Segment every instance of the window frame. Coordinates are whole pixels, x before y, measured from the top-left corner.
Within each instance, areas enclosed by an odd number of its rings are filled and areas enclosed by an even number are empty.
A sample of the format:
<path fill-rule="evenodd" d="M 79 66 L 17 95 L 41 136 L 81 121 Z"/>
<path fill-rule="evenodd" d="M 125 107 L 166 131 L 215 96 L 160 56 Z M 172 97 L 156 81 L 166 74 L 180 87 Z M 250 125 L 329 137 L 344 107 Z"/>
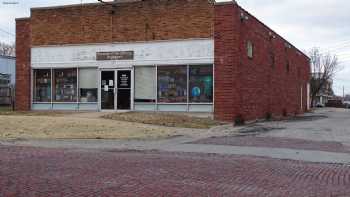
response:
<path fill-rule="evenodd" d="M 247 56 L 249 59 L 253 59 L 254 57 L 254 45 L 252 41 L 251 40 L 247 40 L 246 44 Z"/>
<path fill-rule="evenodd" d="M 52 75 L 53 73 L 51 68 L 42 68 L 38 69 L 32 69 L 31 86 L 31 103 L 36 104 L 51 104 L 52 102 L 52 98 L 53 94 L 52 85 L 53 76 Z M 50 101 L 44 102 L 46 101 L 36 101 L 34 91 L 36 91 L 36 75 L 35 71 L 37 71 L 38 70 L 49 70 L 50 72 Z"/>
<path fill-rule="evenodd" d="M 83 67 L 81 68 L 77 68 L 77 89 L 78 93 L 77 98 L 78 96 L 77 100 L 78 98 L 78 104 L 97 104 L 99 101 L 99 85 L 100 81 L 98 80 L 100 80 L 98 76 L 99 75 L 99 71 L 97 67 Z M 81 78 L 80 74 L 80 70 L 84 70 L 85 69 L 95 69 L 96 73 L 97 87 L 95 88 L 90 88 L 93 89 L 97 89 L 96 96 L 96 102 L 82 102 L 81 99 L 81 95 L 80 80 Z"/>
<path fill-rule="evenodd" d="M 97 74 L 98 72 L 98 68 L 96 67 L 70 67 L 60 68 L 48 67 L 50 68 L 44 67 L 46 68 L 32 68 L 31 71 L 32 74 L 30 75 L 32 76 L 31 83 L 31 104 L 52 104 L 50 105 L 57 104 L 97 104 L 99 103 L 99 99 L 98 94 L 99 89 L 97 86 L 97 97 L 96 102 L 80 102 L 80 95 L 79 76 L 79 70 L 82 69 L 86 69 L 90 68 L 92 69 L 96 69 Z M 55 102 L 53 96 L 54 96 L 53 87 L 53 80 L 55 80 L 53 75 L 55 70 L 60 70 L 63 69 L 76 69 L 77 74 L 76 78 L 77 76 L 76 82 L 77 80 L 76 88 L 77 86 L 77 97 L 75 101 L 69 102 Z M 34 92 L 36 87 L 34 81 L 35 70 L 36 71 L 38 70 L 50 70 L 51 76 L 51 85 L 50 83 L 51 91 L 51 96 L 50 101 L 46 102 L 41 102 L 35 101 L 34 94 Z M 97 82 L 98 83 L 99 78 L 96 78 Z"/>
<path fill-rule="evenodd" d="M 76 78 L 76 87 L 75 85 L 76 89 L 75 94 L 76 99 L 74 99 L 71 101 L 57 101 L 57 100 L 53 98 L 56 97 L 56 87 L 54 89 L 53 83 L 54 85 L 53 81 L 51 84 L 52 96 L 51 101 L 52 99 L 52 103 L 57 104 L 63 104 L 76 103 L 80 103 L 78 102 L 79 100 L 79 87 L 78 82 L 79 84 L 78 68 L 55 68 L 53 69 L 52 70 L 52 75 L 53 73 L 52 80 L 55 80 L 54 81 L 56 86 L 56 72 L 56 71 L 61 70 L 75 70 Z"/>
<path fill-rule="evenodd" d="M 134 104 L 140 103 L 139 104 L 151 105 L 155 105 L 157 110 L 159 105 L 188 105 L 186 106 L 195 105 L 214 105 L 215 97 L 215 65 L 212 63 L 199 63 L 197 64 L 173 64 L 165 65 L 167 64 L 157 65 L 149 65 L 135 66 L 135 68 L 138 67 L 155 67 L 156 72 L 155 70 L 156 90 L 156 102 L 154 103 L 150 103 L 136 102 L 135 100 L 135 90 L 134 92 Z M 159 87 L 158 80 L 158 69 L 161 67 L 167 67 L 170 66 L 186 66 L 187 74 L 186 80 L 187 86 L 187 97 L 186 102 L 182 103 L 172 103 L 166 102 L 168 103 L 159 102 L 158 97 L 158 85 Z M 189 83 L 190 73 L 190 67 L 193 66 L 211 66 L 212 70 L 212 101 L 210 102 L 190 102 L 189 93 L 190 81 Z M 136 91 L 135 86 L 137 84 L 134 84 L 134 91 L 135 89 Z M 135 78 L 134 81 L 136 81 Z"/>

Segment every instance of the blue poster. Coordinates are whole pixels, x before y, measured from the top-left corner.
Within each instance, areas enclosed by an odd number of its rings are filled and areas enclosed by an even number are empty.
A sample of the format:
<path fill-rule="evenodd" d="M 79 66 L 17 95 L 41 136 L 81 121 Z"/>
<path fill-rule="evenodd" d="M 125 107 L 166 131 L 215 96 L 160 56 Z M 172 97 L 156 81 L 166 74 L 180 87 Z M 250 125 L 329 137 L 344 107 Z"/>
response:
<path fill-rule="evenodd" d="M 193 87 L 192 90 L 192 96 L 194 97 L 196 97 L 200 96 L 201 92 L 200 88 L 198 87 Z"/>

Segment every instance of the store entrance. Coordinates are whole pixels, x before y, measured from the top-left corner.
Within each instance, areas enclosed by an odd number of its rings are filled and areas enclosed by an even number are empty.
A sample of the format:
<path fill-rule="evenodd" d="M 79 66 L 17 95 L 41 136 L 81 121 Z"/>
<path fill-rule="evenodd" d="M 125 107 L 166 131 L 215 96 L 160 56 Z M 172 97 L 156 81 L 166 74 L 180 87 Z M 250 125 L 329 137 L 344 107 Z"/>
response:
<path fill-rule="evenodd" d="M 101 109 L 104 110 L 115 110 L 115 82 L 114 84 L 115 78 L 115 71 L 101 71 Z"/>
<path fill-rule="evenodd" d="M 122 111 L 131 109 L 131 70 L 126 70 L 115 70 L 101 71 L 101 110 L 118 110 Z"/>
<path fill-rule="evenodd" d="M 131 108 L 131 70 L 117 70 L 117 110 L 130 110 Z"/>

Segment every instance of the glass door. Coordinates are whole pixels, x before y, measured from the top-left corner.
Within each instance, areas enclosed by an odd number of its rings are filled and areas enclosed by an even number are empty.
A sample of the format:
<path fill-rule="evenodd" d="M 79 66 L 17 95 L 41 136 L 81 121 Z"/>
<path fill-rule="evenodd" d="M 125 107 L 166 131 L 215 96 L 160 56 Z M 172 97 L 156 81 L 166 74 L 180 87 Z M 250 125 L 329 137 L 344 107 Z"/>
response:
<path fill-rule="evenodd" d="M 101 71 L 101 109 L 104 110 L 115 110 L 115 72 L 114 70 L 112 71 Z"/>
<path fill-rule="evenodd" d="M 130 110 L 131 108 L 131 70 L 117 70 L 117 110 Z"/>

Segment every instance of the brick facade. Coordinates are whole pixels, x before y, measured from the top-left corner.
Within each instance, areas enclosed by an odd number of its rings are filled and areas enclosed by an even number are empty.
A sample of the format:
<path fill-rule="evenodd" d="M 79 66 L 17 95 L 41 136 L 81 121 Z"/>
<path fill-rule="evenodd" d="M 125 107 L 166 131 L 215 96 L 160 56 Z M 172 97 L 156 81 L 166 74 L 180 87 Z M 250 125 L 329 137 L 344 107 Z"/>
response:
<path fill-rule="evenodd" d="M 15 106 L 16 110 L 23 111 L 30 110 L 31 102 L 31 90 L 30 86 L 31 82 L 30 53 L 31 49 L 31 32 L 30 19 L 17 19 L 16 22 L 16 95 Z"/>
<path fill-rule="evenodd" d="M 72 44 L 95 43 L 122 42 L 128 42 L 158 40 L 184 39 L 195 38 L 211 38 L 213 33 L 213 16 L 214 12 L 213 5 L 206 0 L 173 0 L 169 1 L 165 0 L 148 0 L 139 2 L 119 4 L 113 9 L 110 5 L 96 4 L 86 4 L 83 6 L 71 6 L 42 9 L 31 9 L 32 41 L 33 46 L 44 45 Z M 112 10 L 115 14 L 110 14 Z"/>
<path fill-rule="evenodd" d="M 246 120 L 251 120 L 265 118 L 269 113 L 273 116 L 292 115 L 302 113 L 307 109 L 307 85 L 309 77 L 309 59 L 297 49 L 240 7 L 235 3 L 220 3 L 215 6 L 215 35 L 214 33 L 215 44 L 215 118 L 221 120 L 232 121 L 237 117 L 241 117 Z M 253 43 L 253 58 L 249 58 L 247 54 L 247 42 Z M 303 99 L 300 97 L 303 93 Z"/>

